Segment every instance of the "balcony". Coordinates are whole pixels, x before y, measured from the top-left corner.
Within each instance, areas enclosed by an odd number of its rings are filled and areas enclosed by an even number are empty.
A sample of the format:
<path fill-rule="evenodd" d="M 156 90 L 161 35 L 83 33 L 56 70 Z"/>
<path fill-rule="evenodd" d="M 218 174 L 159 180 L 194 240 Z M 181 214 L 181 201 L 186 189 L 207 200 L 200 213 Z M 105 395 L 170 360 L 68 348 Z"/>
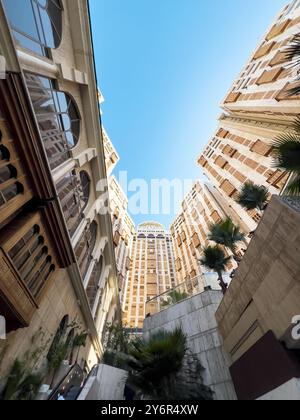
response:
<path fill-rule="evenodd" d="M 293 20 L 289 19 L 281 23 L 274 25 L 268 34 L 266 38 L 268 41 L 278 36 L 284 32 Z"/>
<path fill-rule="evenodd" d="M 256 83 L 258 84 L 256 85 L 261 85 L 265 84 L 272 83 L 278 80 L 279 77 L 283 71 L 283 68 L 281 67 L 275 69 L 263 72 L 263 73 L 258 79 Z"/>
<path fill-rule="evenodd" d="M 228 161 L 221 156 L 218 156 L 215 160 L 215 164 L 218 166 L 222 169 L 224 169 L 228 163 Z"/>
<path fill-rule="evenodd" d="M 257 140 L 250 150 L 262 156 L 269 157 L 272 151 L 272 146 L 260 140 Z"/>
<path fill-rule="evenodd" d="M 11 139 L 11 135 L 5 120 L 0 117 L 0 127 L 1 139 L 0 148 L 0 224 L 2 223 L 11 216 L 33 197 L 32 193 L 21 158 L 18 154 L 14 143 Z"/>
<path fill-rule="evenodd" d="M 198 233 L 195 232 L 192 237 L 193 244 L 196 249 L 200 247 L 201 245 L 201 243 Z"/>
<path fill-rule="evenodd" d="M 198 160 L 198 164 L 203 167 L 205 168 L 208 162 L 206 158 L 204 156 L 200 156 L 202 157 Z"/>
<path fill-rule="evenodd" d="M 217 135 L 217 137 L 225 139 L 228 136 L 229 132 L 229 131 L 222 128 L 217 132 L 216 137 Z"/>
<path fill-rule="evenodd" d="M 232 197 L 237 191 L 237 189 L 227 180 L 225 180 L 220 186 L 221 189 L 230 197 Z"/>
<path fill-rule="evenodd" d="M 33 316 L 42 298 L 47 285 L 51 279 L 57 265 L 53 256 L 54 255 L 45 230 L 43 226 L 43 222 L 40 214 L 36 213 L 22 218 L 16 219 L 12 224 L 7 226 L 1 238 L 0 247 L 0 296 L 1 308 L 7 321 L 8 332 L 23 327 L 28 327 Z"/>
<path fill-rule="evenodd" d="M 270 53 L 273 48 L 276 44 L 275 42 L 270 42 L 272 43 L 264 44 L 255 52 L 254 59 L 262 58 L 263 57 Z"/>
<path fill-rule="evenodd" d="M 226 97 L 225 101 L 226 105 L 227 103 L 229 104 L 237 102 L 241 95 L 241 92 L 232 92 Z"/>

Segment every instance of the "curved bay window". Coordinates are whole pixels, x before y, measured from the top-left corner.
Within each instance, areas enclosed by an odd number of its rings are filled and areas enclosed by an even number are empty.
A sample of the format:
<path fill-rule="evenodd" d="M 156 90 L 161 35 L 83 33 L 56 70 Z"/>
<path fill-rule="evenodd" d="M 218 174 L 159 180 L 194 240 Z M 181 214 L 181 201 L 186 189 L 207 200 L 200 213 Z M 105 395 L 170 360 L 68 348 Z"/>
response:
<path fill-rule="evenodd" d="M 89 175 L 85 171 L 81 171 L 80 174 L 81 187 L 82 193 L 81 197 L 82 205 L 82 209 L 83 211 L 86 207 L 88 203 L 90 194 L 90 183 L 91 183 Z"/>
<path fill-rule="evenodd" d="M 66 174 L 56 185 L 64 215 L 71 238 L 73 236 L 80 223 L 83 219 L 83 211 L 86 207 L 89 199 L 90 189 L 90 179 L 87 173 L 83 171 L 78 175 L 75 170 Z"/>
<path fill-rule="evenodd" d="M 80 270 L 83 280 L 87 273 L 92 260 L 92 256 L 96 243 L 98 226 L 96 222 L 94 221 L 86 228 L 81 237 L 75 249 L 75 252 Z"/>
<path fill-rule="evenodd" d="M 34 298 L 38 298 L 47 282 L 55 270 L 55 265 L 45 240 L 45 233 L 39 224 L 35 224 L 31 227 L 24 230 L 24 235 L 20 238 L 12 238 L 9 248 L 8 254 L 24 283 Z"/>
<path fill-rule="evenodd" d="M 0 112 L 0 223 L 7 218 L 14 212 L 20 209 L 25 203 L 31 199 L 32 194 L 23 165 L 14 143 L 11 133 L 5 120 L 2 118 Z"/>
<path fill-rule="evenodd" d="M 24 192 L 24 188 L 22 184 L 16 180 L 17 178 L 17 168 L 9 163 L 10 159 L 10 152 L 5 146 L 0 143 L 0 208 L 18 195 Z"/>
<path fill-rule="evenodd" d="M 100 281 L 103 268 L 103 257 L 101 257 L 100 261 L 96 263 L 92 272 L 86 291 L 89 303 L 91 310 L 93 310 L 100 285 Z"/>
<path fill-rule="evenodd" d="M 72 173 L 67 173 L 64 178 L 59 181 L 56 186 L 64 215 L 70 235 L 73 236 L 75 232 L 83 218 L 82 210 L 81 205 L 81 201 L 80 184 L 77 176 L 75 171 L 70 172 Z"/>
<path fill-rule="evenodd" d="M 50 166 L 52 170 L 54 169 L 71 157 L 71 151 L 77 144 L 79 140 L 80 130 L 80 114 L 74 99 L 67 93 L 60 91 L 55 88 L 55 82 L 51 79 L 30 73 L 26 73 L 26 81 L 37 120 L 46 151 Z"/>
<path fill-rule="evenodd" d="M 50 58 L 50 49 L 58 48 L 61 42 L 62 36 L 62 6 L 60 0 L 3 0 L 4 7 L 16 42 L 20 46 L 36 53 Z"/>

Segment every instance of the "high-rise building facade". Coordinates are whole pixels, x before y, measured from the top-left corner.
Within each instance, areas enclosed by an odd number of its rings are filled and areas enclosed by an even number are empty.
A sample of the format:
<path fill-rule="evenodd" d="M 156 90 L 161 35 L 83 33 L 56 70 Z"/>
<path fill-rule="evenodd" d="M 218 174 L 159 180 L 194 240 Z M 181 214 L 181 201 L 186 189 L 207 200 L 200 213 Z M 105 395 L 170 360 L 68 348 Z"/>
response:
<path fill-rule="evenodd" d="M 125 291 L 127 287 L 128 275 L 131 264 L 131 259 L 130 259 L 134 233 L 135 233 L 135 225 L 128 213 L 127 209 L 128 205 L 128 199 L 122 189 L 115 177 L 111 176 L 109 183 L 110 206 L 113 228 L 113 234 L 117 267 L 119 287 L 121 305 L 124 310 L 125 303 Z"/>
<path fill-rule="evenodd" d="M 126 297 L 123 320 L 126 327 L 132 329 L 142 329 L 146 313 L 145 305 L 147 301 L 173 288 L 177 284 L 176 277 L 175 262 L 173 248 L 173 243 L 171 234 L 167 233 L 162 225 L 154 222 L 147 222 L 139 225 L 133 238 L 133 242 L 131 254 L 131 265 L 126 292 Z"/>
<path fill-rule="evenodd" d="M 6 74 L 0 84 L 0 315 L 5 318 L 7 337 L 1 350 L 0 387 L 4 382 L 15 360 L 22 360 L 25 353 L 38 350 L 32 344 L 42 335 L 45 343 L 35 343 L 38 347 L 45 346 L 41 364 L 51 357 L 60 345 L 66 345 L 68 349 L 65 356 L 70 365 L 74 364 L 72 345 L 75 335 L 84 331 L 88 333 L 86 345 L 80 349 L 78 361 L 82 369 L 87 371 L 100 360 L 103 352 L 103 335 L 107 323 L 120 318 L 117 273 L 114 254 L 113 235 L 110 215 L 100 211 L 103 205 L 97 182 L 106 178 L 104 150 L 98 103 L 88 5 L 87 0 L 49 0 L 45 2 L 28 1 L 18 2 L 3 0 L 0 4 L 0 52 L 6 62 Z M 18 7 L 22 4 L 22 12 Z"/>
<path fill-rule="evenodd" d="M 233 210 L 242 216 L 243 223 L 247 225 L 248 232 L 254 230 L 262 215 L 257 210 L 249 211 L 243 210 L 236 201 L 237 196 L 243 185 L 246 181 L 251 181 L 258 185 L 263 185 L 267 187 L 271 194 L 278 194 L 284 187 L 289 177 L 289 175 L 281 170 L 274 168 L 274 160 L 272 156 L 272 142 L 279 134 L 288 129 L 288 125 L 282 122 L 272 123 L 261 118 L 260 120 L 232 114 L 229 115 L 223 114 L 220 119 L 220 124 L 218 129 L 213 137 L 199 158 L 198 163 L 202 167 L 205 174 L 216 186 Z"/>
<path fill-rule="evenodd" d="M 248 114 L 258 118 L 263 115 L 268 119 L 290 119 L 299 113 L 300 101 L 300 96 L 290 95 L 289 92 L 294 86 L 297 75 L 297 68 L 291 65 L 286 53 L 287 48 L 299 33 L 300 23 L 300 5 L 299 0 L 295 0 L 288 4 L 279 15 L 265 35 L 262 41 L 238 77 L 234 82 L 222 105 L 225 110 L 229 112 Z"/>
<path fill-rule="evenodd" d="M 226 216 L 230 216 L 234 222 L 239 224 L 243 229 L 247 228 L 243 224 L 243 220 L 233 211 L 217 189 L 211 185 L 202 183 L 197 181 L 190 192 L 186 196 L 181 207 L 182 211 L 180 215 L 176 218 L 171 227 L 171 233 L 173 238 L 175 262 L 178 282 L 181 283 L 194 278 L 202 274 L 202 269 L 199 261 L 203 255 L 203 249 L 210 244 L 208 237 L 211 224 L 221 222 Z M 234 268 L 229 264 L 228 269 Z"/>
<path fill-rule="evenodd" d="M 255 230 L 261 217 L 261 213 L 255 210 L 246 212 L 236 202 L 237 196 L 243 184 L 248 181 L 265 186 L 269 189 L 270 197 L 274 194 L 279 194 L 285 186 L 289 178 L 288 174 L 274 167 L 274 160 L 272 156 L 272 142 L 281 134 L 289 129 L 300 109 L 300 95 L 292 95 L 290 90 L 294 87 L 297 76 L 297 68 L 291 65 L 287 55 L 287 49 L 299 33 L 300 23 L 300 1 L 294 1 L 285 7 L 271 27 L 239 76 L 234 82 L 221 107 L 226 112 L 219 118 L 219 127 L 198 160 L 199 165 L 203 168 L 205 174 L 218 189 L 230 206 L 234 210 L 241 216 L 249 231 Z"/>

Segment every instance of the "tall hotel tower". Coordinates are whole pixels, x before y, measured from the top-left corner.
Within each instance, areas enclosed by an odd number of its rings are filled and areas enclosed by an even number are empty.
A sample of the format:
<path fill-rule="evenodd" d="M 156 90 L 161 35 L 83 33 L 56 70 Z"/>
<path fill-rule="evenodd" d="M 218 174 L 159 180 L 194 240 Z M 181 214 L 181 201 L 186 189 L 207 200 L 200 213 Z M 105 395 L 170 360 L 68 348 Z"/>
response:
<path fill-rule="evenodd" d="M 176 283 L 175 265 L 172 236 L 166 232 L 162 225 L 154 222 L 147 222 L 139 226 L 133 239 L 133 243 L 131 257 L 131 268 L 128 281 L 125 309 L 123 320 L 125 324 L 128 328 L 142 330 L 144 320 L 146 315 L 145 305 L 147 301 L 175 287 Z"/>
<path fill-rule="evenodd" d="M 270 194 L 279 194 L 285 186 L 289 176 L 282 171 L 274 168 L 272 154 L 272 143 L 275 138 L 284 131 L 288 130 L 292 122 L 299 113 L 300 107 L 300 95 L 289 95 L 290 90 L 294 87 L 297 74 L 297 69 L 288 61 L 286 50 L 300 30 L 300 1 L 296 0 L 285 7 L 269 30 L 241 73 L 234 83 L 222 104 L 223 112 L 219 120 L 219 126 L 202 154 L 198 157 L 198 162 L 211 182 L 215 185 L 231 207 L 240 215 L 250 231 L 255 229 L 261 215 L 256 211 L 245 212 L 235 201 L 238 192 L 247 180 L 268 187 Z"/>

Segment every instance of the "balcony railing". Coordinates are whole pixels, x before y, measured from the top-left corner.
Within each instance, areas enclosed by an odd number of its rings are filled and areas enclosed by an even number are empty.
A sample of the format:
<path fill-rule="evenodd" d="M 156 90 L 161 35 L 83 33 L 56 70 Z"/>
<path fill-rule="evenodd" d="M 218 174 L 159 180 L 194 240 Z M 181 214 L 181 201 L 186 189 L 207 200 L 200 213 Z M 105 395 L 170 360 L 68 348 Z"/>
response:
<path fill-rule="evenodd" d="M 174 305 L 192 297 L 198 294 L 203 293 L 205 289 L 209 287 L 213 290 L 221 290 L 218 281 L 218 276 L 214 273 L 206 273 L 188 280 L 182 283 L 174 288 L 163 293 L 146 302 L 146 314 L 153 315 L 161 311 L 165 310 Z M 223 277 L 225 282 L 229 283 L 231 279 L 230 280 L 229 274 L 224 274 Z"/>

